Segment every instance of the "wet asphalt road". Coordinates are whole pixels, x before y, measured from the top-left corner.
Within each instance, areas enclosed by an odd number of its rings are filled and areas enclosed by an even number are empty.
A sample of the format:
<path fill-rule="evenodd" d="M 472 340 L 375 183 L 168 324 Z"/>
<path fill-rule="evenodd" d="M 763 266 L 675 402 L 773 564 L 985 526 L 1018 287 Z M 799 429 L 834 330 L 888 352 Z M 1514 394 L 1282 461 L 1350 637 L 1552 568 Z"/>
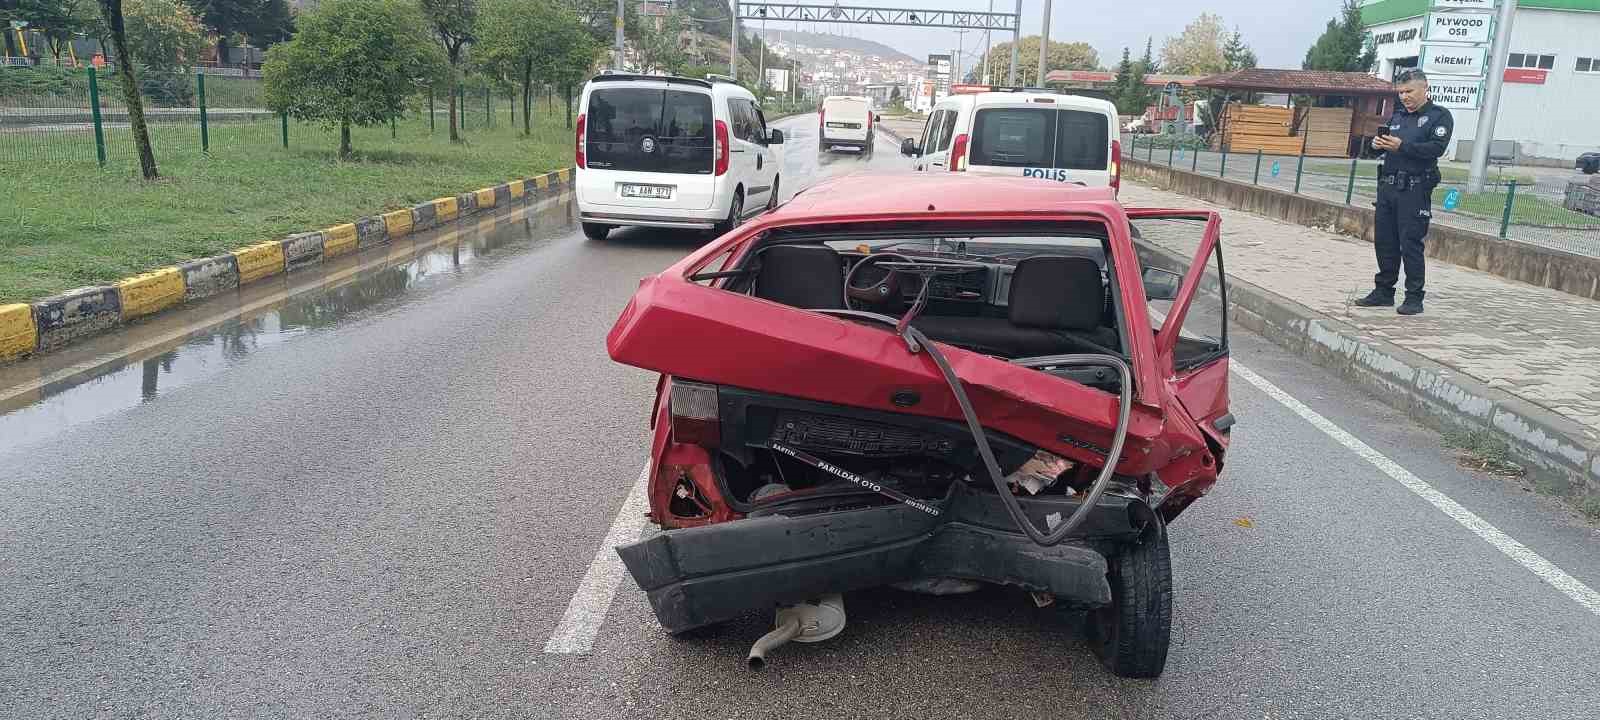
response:
<path fill-rule="evenodd" d="M 850 626 L 829 643 L 779 648 L 765 674 L 749 674 L 741 657 L 771 619 L 756 615 L 689 639 L 673 640 L 656 627 L 642 593 L 624 579 L 589 655 L 546 654 L 543 650 L 644 462 L 654 376 L 608 362 L 603 337 L 641 276 L 657 271 L 702 242 L 696 235 L 625 231 L 604 242 L 585 241 L 560 206 L 454 250 L 453 262 L 429 258 L 213 331 L 176 350 L 81 384 L 56 386 L 43 402 L 0 416 L 0 717 L 455 717 L 1290 718 L 1580 718 L 1600 715 L 1600 619 L 1246 382 L 1234 378 L 1235 447 L 1221 485 L 1174 525 L 1175 639 L 1165 676 L 1157 682 L 1116 680 L 1098 668 L 1071 614 L 1036 608 L 1011 591 L 934 599 L 887 590 L 847 595 Z M 1234 357 L 1592 588 L 1600 585 L 1600 533 L 1559 506 L 1510 482 L 1463 470 L 1436 436 L 1251 334 L 1234 333 Z M 791 190 L 868 164 L 844 155 L 816 164 L 814 116 L 778 124 L 790 135 L 783 186 Z M 883 142 L 872 170 L 906 167 Z"/>

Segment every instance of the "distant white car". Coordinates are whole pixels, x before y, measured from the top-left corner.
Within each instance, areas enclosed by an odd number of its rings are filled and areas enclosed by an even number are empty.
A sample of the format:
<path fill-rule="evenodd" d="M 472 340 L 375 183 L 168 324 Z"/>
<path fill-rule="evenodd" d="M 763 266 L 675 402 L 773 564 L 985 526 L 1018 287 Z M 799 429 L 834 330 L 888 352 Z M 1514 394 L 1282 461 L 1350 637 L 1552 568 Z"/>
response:
<path fill-rule="evenodd" d="M 829 96 L 819 104 L 819 153 L 830 152 L 833 147 L 852 147 L 869 154 L 874 150 L 874 125 L 878 117 L 871 98 L 859 96 Z"/>
<path fill-rule="evenodd" d="M 1116 107 L 1107 100 L 1073 95 L 1023 90 L 1003 90 L 950 95 L 936 105 L 920 137 L 903 140 L 901 153 L 915 158 L 914 169 L 924 172 L 956 172 L 1036 178 L 1041 181 L 1120 189 L 1121 148 Z"/>
<path fill-rule="evenodd" d="M 603 74 L 587 82 L 581 95 L 575 142 L 575 189 L 583 231 L 592 239 L 604 239 L 613 227 L 642 226 L 730 231 L 746 218 L 776 206 L 779 196 L 782 132 L 769 129 L 753 94 L 733 82 L 655 75 Z"/>

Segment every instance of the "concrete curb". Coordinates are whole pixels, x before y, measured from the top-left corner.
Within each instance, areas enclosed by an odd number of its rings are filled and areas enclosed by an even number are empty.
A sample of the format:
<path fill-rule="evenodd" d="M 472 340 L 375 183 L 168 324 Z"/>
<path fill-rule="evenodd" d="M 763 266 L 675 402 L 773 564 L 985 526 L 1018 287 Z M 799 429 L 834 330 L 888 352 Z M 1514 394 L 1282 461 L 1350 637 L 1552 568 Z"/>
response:
<path fill-rule="evenodd" d="M 257 243 L 216 257 L 196 259 L 144 273 L 108 285 L 80 288 L 28 304 L 0 305 L 0 364 L 58 349 L 82 339 L 179 306 L 228 292 L 250 283 L 321 264 L 325 260 L 377 246 L 525 198 L 559 194 L 571 186 L 573 174 L 569 168 L 501 184 L 314 231 L 294 234 L 284 239 Z"/>
<path fill-rule="evenodd" d="M 1371 206 L 1354 206 L 1262 186 L 1247 184 L 1131 158 L 1124 160 L 1125 176 L 1205 201 L 1309 227 L 1325 229 L 1372 241 L 1375 211 Z M 1430 228 L 1426 250 L 1429 257 L 1523 283 L 1549 288 L 1584 298 L 1600 300 L 1600 259 L 1563 252 L 1435 223 Z"/>
<path fill-rule="evenodd" d="M 1521 398 L 1284 297 L 1239 279 L 1228 279 L 1230 321 L 1255 332 L 1287 350 L 1335 372 L 1387 404 L 1440 431 L 1483 431 L 1504 441 L 1514 455 L 1529 468 L 1530 477 L 1545 490 L 1580 504 L 1600 497 L 1600 433 Z M 1136 240 L 1143 264 L 1181 272 L 1187 268 L 1189 259 Z M 1216 294 L 1214 280 L 1204 290 Z"/>

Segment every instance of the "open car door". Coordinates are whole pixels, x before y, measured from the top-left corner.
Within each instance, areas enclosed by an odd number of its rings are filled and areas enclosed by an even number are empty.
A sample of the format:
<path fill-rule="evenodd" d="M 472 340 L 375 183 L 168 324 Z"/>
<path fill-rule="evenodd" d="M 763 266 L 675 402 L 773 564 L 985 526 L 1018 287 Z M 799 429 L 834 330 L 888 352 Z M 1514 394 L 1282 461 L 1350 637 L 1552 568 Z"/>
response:
<path fill-rule="evenodd" d="M 1203 431 L 1224 448 L 1233 419 L 1228 406 L 1229 359 L 1227 290 L 1220 236 L 1220 216 L 1213 212 L 1128 209 L 1127 213 L 1134 230 L 1143 272 L 1151 325 L 1156 331 L 1156 356 L 1175 396 Z"/>

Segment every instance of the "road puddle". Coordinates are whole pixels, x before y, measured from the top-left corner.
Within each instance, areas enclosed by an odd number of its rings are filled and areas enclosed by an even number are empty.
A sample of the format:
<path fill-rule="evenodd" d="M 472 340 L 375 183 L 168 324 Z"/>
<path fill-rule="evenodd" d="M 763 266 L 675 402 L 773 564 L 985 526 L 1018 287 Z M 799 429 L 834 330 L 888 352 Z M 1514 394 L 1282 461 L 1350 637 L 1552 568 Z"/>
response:
<path fill-rule="evenodd" d="M 0 450 L 39 442 L 68 428 L 138 406 L 173 390 L 225 371 L 257 351 L 392 308 L 482 272 L 501 261 L 573 233 L 576 226 L 571 195 L 514 206 L 487 216 L 476 216 L 401 241 L 243 288 L 26 362 L 0 367 Z"/>

